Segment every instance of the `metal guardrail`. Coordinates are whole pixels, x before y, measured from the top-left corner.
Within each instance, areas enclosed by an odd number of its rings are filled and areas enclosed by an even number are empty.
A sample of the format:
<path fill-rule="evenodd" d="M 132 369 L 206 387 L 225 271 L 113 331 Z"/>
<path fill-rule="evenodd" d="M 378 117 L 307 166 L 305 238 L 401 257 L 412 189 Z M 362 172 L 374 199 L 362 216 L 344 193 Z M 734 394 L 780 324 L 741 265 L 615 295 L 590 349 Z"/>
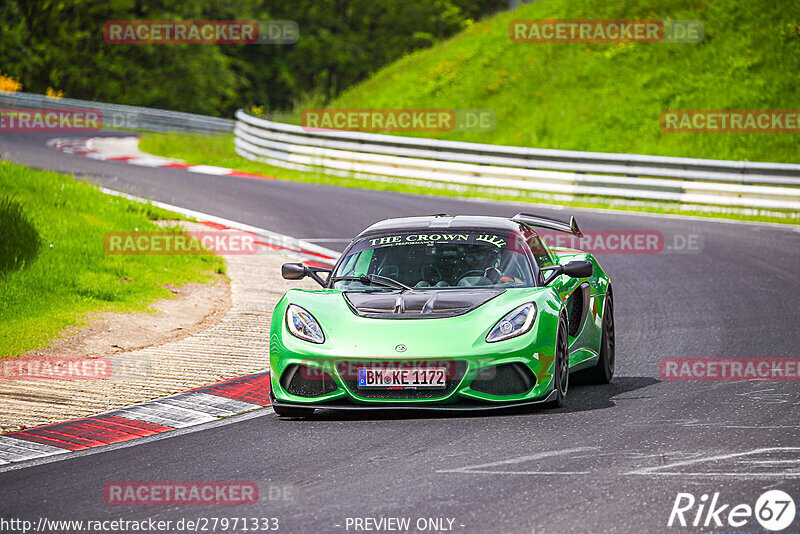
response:
<path fill-rule="evenodd" d="M 256 118 L 241 110 L 236 113 L 235 146 L 238 154 L 248 159 L 262 161 L 278 166 L 300 169 L 321 169 L 328 173 L 400 178 L 539 192 L 545 195 L 595 196 L 704 205 L 800 211 L 800 177 L 800 165 L 763 162 L 750 162 L 556 150 L 471 143 L 344 131 L 322 131 Z"/>
<path fill-rule="evenodd" d="M 161 132 L 175 131 L 204 133 L 229 132 L 233 130 L 235 122 L 234 120 L 180 112 L 133 106 L 112 104 L 65 98 L 56 99 L 37 94 L 18 92 L 12 93 L 0 91 L 0 106 L 13 108 L 80 109 L 93 109 L 101 112 L 103 127 L 122 128 Z"/>

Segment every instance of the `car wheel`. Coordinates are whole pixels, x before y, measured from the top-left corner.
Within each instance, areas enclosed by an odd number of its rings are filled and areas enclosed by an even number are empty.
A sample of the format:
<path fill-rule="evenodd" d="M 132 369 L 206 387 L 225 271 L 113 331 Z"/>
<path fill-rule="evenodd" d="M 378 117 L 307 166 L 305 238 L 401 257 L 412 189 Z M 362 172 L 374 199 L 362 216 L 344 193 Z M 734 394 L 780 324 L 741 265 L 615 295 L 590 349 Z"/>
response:
<path fill-rule="evenodd" d="M 613 301 L 609 292 L 606 303 L 606 308 L 604 312 L 600 351 L 598 361 L 596 366 L 586 371 L 586 377 L 588 382 L 594 384 L 607 384 L 611 382 L 614 373 L 615 365 L 615 332 L 613 310 Z"/>
<path fill-rule="evenodd" d="M 569 384 L 569 365 L 568 346 L 567 329 L 566 324 L 562 319 L 559 323 L 556 345 L 555 363 L 554 365 L 555 369 L 553 377 L 554 383 L 555 398 L 550 402 L 549 407 L 554 408 L 559 408 L 564 407 Z"/>

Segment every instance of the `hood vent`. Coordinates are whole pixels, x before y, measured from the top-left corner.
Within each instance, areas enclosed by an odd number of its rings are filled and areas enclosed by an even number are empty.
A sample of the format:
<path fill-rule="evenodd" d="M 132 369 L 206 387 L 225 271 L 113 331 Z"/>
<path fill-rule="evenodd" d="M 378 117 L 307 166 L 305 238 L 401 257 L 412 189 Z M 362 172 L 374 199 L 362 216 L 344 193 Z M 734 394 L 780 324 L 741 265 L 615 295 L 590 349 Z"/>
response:
<path fill-rule="evenodd" d="M 353 312 L 362 317 L 381 319 L 428 319 L 452 317 L 467 313 L 505 292 L 505 289 L 472 289 L 466 290 L 456 289 L 449 290 L 402 291 L 353 291 L 344 293 L 344 297 Z"/>

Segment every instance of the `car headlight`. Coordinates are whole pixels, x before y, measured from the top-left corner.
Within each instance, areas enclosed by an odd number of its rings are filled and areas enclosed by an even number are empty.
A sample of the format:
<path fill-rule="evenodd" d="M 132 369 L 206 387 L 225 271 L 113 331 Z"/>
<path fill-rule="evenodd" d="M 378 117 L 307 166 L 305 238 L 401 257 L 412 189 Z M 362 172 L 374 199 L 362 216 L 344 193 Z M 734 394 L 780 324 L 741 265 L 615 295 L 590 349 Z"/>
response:
<path fill-rule="evenodd" d="M 486 342 L 495 342 L 522 335 L 530 330 L 535 319 L 537 310 L 534 303 L 530 302 L 516 308 L 501 319 L 491 330 L 486 338 Z"/>
<path fill-rule="evenodd" d="M 286 321 L 289 331 L 295 336 L 306 341 L 320 344 L 325 341 L 325 337 L 319 324 L 313 316 L 308 311 L 301 307 L 293 304 L 287 307 L 286 314 Z"/>

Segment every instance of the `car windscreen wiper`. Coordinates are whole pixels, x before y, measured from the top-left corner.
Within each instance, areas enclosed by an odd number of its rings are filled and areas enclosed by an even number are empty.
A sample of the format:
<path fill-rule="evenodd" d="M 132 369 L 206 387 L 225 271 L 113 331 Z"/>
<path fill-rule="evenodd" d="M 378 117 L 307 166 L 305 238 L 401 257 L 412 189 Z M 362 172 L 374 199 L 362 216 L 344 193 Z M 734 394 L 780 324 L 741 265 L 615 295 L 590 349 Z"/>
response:
<path fill-rule="evenodd" d="M 375 274 L 367 274 L 369 275 L 353 276 L 336 276 L 331 278 L 332 282 L 347 280 L 358 281 L 365 285 L 370 285 L 374 284 L 392 288 L 401 289 L 404 291 L 408 290 L 412 290 L 412 288 L 402 283 L 391 278 Z"/>

